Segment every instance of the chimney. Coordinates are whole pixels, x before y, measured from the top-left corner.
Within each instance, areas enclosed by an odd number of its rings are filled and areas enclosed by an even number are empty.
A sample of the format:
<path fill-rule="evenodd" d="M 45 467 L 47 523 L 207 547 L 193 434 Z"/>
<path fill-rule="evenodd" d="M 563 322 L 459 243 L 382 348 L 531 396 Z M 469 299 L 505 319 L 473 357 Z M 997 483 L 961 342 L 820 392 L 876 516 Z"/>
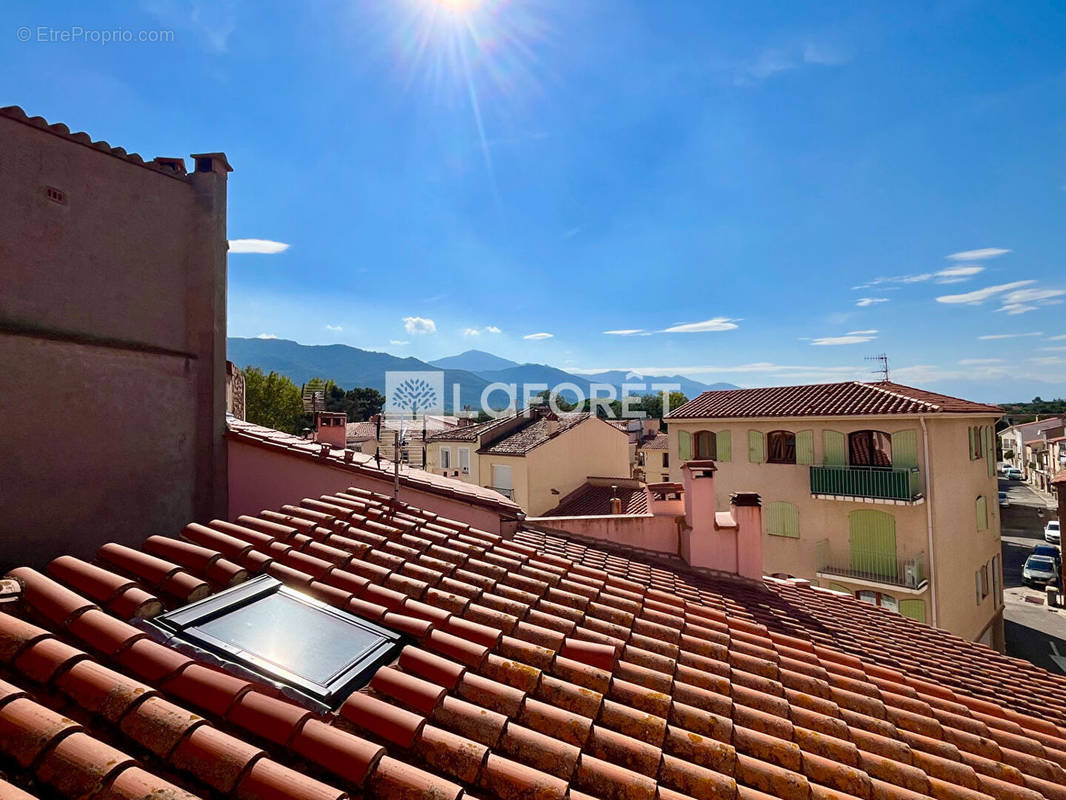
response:
<path fill-rule="evenodd" d="M 548 413 L 540 415 L 546 420 L 546 428 L 548 436 L 553 436 L 558 433 L 560 426 L 560 421 L 557 415 L 549 410 Z"/>
<path fill-rule="evenodd" d="M 315 412 L 315 441 L 339 449 L 344 449 L 346 445 L 346 433 L 347 415 L 342 412 L 323 412 Z"/>
<path fill-rule="evenodd" d="M 682 465 L 684 505 L 686 528 L 682 535 L 682 554 L 691 566 L 723 571 L 758 580 L 763 576 L 761 505 L 759 495 L 755 493 L 737 493 L 731 496 L 730 511 L 718 511 L 716 505 L 714 473 L 716 469 L 715 462 L 708 460 L 693 460 Z"/>
<path fill-rule="evenodd" d="M 611 485 L 610 512 L 613 515 L 620 515 L 622 512 L 622 502 L 618 495 L 618 489 L 617 485 Z"/>

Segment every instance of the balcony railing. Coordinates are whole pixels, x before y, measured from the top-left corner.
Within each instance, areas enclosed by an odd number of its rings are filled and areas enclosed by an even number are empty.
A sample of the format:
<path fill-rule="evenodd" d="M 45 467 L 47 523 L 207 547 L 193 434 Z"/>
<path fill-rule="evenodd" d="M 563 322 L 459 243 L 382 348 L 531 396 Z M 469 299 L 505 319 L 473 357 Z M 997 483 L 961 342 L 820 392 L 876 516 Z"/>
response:
<path fill-rule="evenodd" d="M 810 471 L 811 494 L 820 495 L 839 495 L 910 502 L 921 498 L 921 482 L 918 468 L 888 468 L 857 466 L 811 466 Z"/>
<path fill-rule="evenodd" d="M 899 558 L 894 554 L 858 548 L 835 551 L 827 538 L 816 543 L 817 572 L 821 573 L 920 590 L 927 583 L 926 558 L 924 551 L 910 558 Z"/>
<path fill-rule="evenodd" d="M 514 499 L 513 488 L 507 488 L 492 486 L 484 486 L 503 495 L 509 499 Z"/>

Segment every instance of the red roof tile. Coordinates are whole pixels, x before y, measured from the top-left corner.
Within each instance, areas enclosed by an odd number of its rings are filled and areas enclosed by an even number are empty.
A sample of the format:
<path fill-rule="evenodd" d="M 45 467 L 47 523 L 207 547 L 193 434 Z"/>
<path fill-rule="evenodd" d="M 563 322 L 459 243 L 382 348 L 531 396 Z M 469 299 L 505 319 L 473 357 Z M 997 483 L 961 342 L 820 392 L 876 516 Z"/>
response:
<path fill-rule="evenodd" d="M 997 406 L 972 402 L 890 382 L 867 383 L 851 381 L 842 383 L 726 390 L 705 392 L 670 412 L 669 419 L 702 418 L 730 418 L 897 415 L 944 413 L 980 413 L 1000 415 L 1004 412 Z"/>
<path fill-rule="evenodd" d="M 648 494 L 645 486 L 624 485 L 630 481 L 619 479 L 619 485 L 613 491 L 610 485 L 602 485 L 598 482 L 586 482 L 565 497 L 554 509 L 544 512 L 543 516 L 595 516 L 611 514 L 611 498 L 616 497 L 620 500 L 623 514 L 645 514 L 649 512 Z"/>
<path fill-rule="evenodd" d="M 22 585 L 21 600 L 0 610 L 0 767 L 15 790 L 0 784 L 0 798 L 43 786 L 54 796 L 112 798 L 230 795 L 247 800 L 435 797 L 524 798 L 805 798 L 1066 798 L 1066 680 L 903 617 L 799 582 L 768 580 L 762 584 L 692 571 L 670 557 L 526 529 L 508 540 L 408 509 L 387 517 L 387 498 L 344 492 L 286 508 L 285 514 L 189 526 L 180 534 L 197 546 L 153 536 L 142 556 L 106 545 L 101 554 L 125 574 L 65 557 L 49 568 L 78 592 L 24 567 L 11 573 Z M 114 615 L 113 596 L 156 588 L 181 573 L 217 592 L 227 583 L 207 576 L 225 558 L 253 573 L 270 572 L 325 601 L 406 632 L 414 641 L 333 714 L 300 705 L 246 673 L 232 675 L 159 644 Z M 343 519 L 315 509 L 348 505 L 362 510 Z M 159 602 L 172 609 L 185 603 L 181 593 L 159 592 Z"/>

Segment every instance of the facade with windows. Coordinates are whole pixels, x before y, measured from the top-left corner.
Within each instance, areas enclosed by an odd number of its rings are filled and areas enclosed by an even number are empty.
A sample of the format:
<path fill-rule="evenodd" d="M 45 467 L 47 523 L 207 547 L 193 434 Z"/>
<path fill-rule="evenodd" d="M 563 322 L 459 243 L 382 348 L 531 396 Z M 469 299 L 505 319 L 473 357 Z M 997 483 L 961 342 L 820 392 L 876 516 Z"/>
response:
<path fill-rule="evenodd" d="M 529 412 L 434 434 L 426 440 L 427 468 L 434 472 L 492 489 L 513 500 L 529 515 L 538 516 L 556 507 L 563 498 L 584 484 L 590 476 L 624 478 L 630 477 L 630 445 L 628 433 L 588 413 L 551 414 L 546 408 L 536 407 Z"/>
<path fill-rule="evenodd" d="M 674 411 L 669 417 L 671 478 L 678 481 L 682 463 L 695 459 L 713 459 L 717 465 L 719 503 L 738 491 L 757 491 L 763 499 L 765 573 L 801 577 L 969 638 L 1002 647 L 1002 608 L 1000 570 L 1000 534 L 994 426 L 999 409 L 897 385 L 850 383 L 706 393 Z M 974 591 L 974 575 L 983 568 L 985 592 Z"/>

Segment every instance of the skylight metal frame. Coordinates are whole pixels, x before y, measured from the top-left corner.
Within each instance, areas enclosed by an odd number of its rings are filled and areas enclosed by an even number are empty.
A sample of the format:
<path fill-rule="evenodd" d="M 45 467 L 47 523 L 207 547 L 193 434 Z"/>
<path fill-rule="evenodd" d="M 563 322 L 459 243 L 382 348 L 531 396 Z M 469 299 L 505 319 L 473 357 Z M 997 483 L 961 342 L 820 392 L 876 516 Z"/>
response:
<path fill-rule="evenodd" d="M 321 602 L 305 594 L 287 587 L 271 576 L 263 575 L 155 618 L 151 624 L 167 635 L 171 641 L 191 646 L 225 662 L 232 663 L 273 683 L 285 685 L 322 704 L 332 707 L 366 683 L 370 676 L 379 666 L 392 660 L 406 641 L 403 635 Z M 282 595 L 378 639 L 374 644 L 355 653 L 341 669 L 334 672 L 327 681 L 318 682 L 296 673 L 275 662 L 201 630 L 204 625 L 273 595 Z"/>

